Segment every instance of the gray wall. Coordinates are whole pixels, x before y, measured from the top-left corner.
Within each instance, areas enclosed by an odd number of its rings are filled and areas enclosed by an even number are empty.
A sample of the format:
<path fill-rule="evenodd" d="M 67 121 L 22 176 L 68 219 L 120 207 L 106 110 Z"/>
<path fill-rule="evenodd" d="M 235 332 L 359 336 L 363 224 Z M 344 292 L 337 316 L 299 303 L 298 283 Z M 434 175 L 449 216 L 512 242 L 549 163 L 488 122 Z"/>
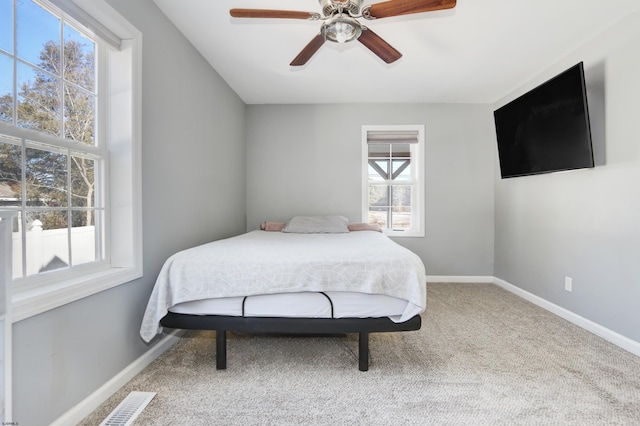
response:
<path fill-rule="evenodd" d="M 138 327 L 155 278 L 164 260 L 172 253 L 197 244 L 255 229 L 262 220 L 286 220 L 293 215 L 342 213 L 354 221 L 360 221 L 360 186 L 361 124 L 424 124 L 426 128 L 426 237 L 396 239 L 423 257 L 429 275 L 494 275 L 640 342 L 640 317 L 637 312 L 640 241 L 640 193 L 635 186 L 640 180 L 640 102 L 639 55 L 638 16 L 586 45 L 536 79 L 505 97 L 496 107 L 579 60 L 585 60 L 595 114 L 594 131 L 599 139 L 600 166 L 593 170 L 505 180 L 499 180 L 492 116 L 493 105 L 257 105 L 246 107 L 153 4 L 151 0 L 107 0 L 143 32 L 143 188 L 144 278 L 20 322 L 14 325 L 14 419 L 25 425 L 49 424 L 150 349 L 138 337 Z M 574 292 L 568 293 L 562 289 L 565 274 L 574 277 Z"/>
<path fill-rule="evenodd" d="M 143 124 L 142 161 L 144 264 L 143 278 L 14 324 L 14 420 L 23 425 L 45 425 L 55 420 L 141 356 L 150 347 L 141 341 L 138 330 L 146 303 L 162 263 L 171 254 L 184 248 L 244 232 L 246 223 L 244 119 L 246 106 L 209 65 L 164 16 L 151 0 L 109 0 L 110 4 L 143 33 L 143 71 L 142 104 Z"/>
<path fill-rule="evenodd" d="M 428 275 L 493 275 L 493 195 L 494 141 L 491 105 L 450 105 L 396 104 L 390 105 L 352 104 L 348 105 L 251 105 L 247 107 L 247 226 L 249 230 L 257 228 L 263 220 L 284 221 L 295 215 L 343 214 L 352 221 L 361 222 L 361 125 L 424 124 L 426 137 L 426 238 L 396 238 L 398 242 L 416 252 L 424 261 Z"/>
<path fill-rule="evenodd" d="M 640 181 L 640 54 L 640 14 L 635 14 L 611 30 L 588 42 L 537 78 L 500 101 L 497 107 L 580 60 L 584 62 L 598 166 L 594 169 L 501 180 L 496 168 L 495 201 L 495 276 L 640 343 L 640 191 L 637 186 Z M 564 291 L 564 276 L 573 277 L 573 292 Z"/>

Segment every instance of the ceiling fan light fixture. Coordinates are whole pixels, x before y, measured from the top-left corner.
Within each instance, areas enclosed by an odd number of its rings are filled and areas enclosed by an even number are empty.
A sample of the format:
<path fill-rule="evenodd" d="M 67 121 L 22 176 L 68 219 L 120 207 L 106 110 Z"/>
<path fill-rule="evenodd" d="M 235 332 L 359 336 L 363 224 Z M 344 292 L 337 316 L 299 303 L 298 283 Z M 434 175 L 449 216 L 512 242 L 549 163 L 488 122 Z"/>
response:
<path fill-rule="evenodd" d="M 287 10 L 253 9 L 230 9 L 230 15 L 235 18 L 270 18 L 293 19 L 320 20 L 324 21 L 319 32 L 314 37 L 291 62 L 290 66 L 303 66 L 314 55 L 327 40 L 337 43 L 345 43 L 357 40 L 387 64 L 393 63 L 402 57 L 402 54 L 370 29 L 360 24 L 357 19 L 362 18 L 369 20 L 448 9 L 455 7 L 458 0 L 384 0 L 361 8 L 364 0 L 318 0 L 322 9 L 322 14 Z"/>
<path fill-rule="evenodd" d="M 355 40 L 362 34 L 362 27 L 358 21 L 350 17 L 338 16 L 328 20 L 322 25 L 321 32 L 325 40 L 339 43 L 343 43 Z"/>

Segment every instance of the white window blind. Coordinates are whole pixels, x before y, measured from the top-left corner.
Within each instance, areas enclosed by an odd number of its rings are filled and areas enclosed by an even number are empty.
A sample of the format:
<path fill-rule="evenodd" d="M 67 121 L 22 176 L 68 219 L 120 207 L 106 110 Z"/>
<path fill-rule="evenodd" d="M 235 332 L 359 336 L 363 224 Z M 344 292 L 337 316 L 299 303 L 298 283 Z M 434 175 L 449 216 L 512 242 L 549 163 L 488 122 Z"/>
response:
<path fill-rule="evenodd" d="M 393 144 L 410 143 L 408 144 L 418 143 L 419 131 L 367 131 L 367 144 Z"/>

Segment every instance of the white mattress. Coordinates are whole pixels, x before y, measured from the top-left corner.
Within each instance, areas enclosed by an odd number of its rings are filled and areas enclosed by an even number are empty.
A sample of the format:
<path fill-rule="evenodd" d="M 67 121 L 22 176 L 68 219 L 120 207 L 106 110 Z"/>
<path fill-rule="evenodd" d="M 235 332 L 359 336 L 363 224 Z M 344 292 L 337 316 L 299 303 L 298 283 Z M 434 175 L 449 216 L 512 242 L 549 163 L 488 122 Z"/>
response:
<path fill-rule="evenodd" d="M 416 254 L 396 243 L 382 233 L 369 231 L 332 234 L 300 234 L 260 231 L 253 231 L 242 235 L 209 243 L 174 254 L 163 265 L 149 300 L 140 329 L 140 336 L 148 342 L 162 331 L 160 321 L 170 308 L 183 303 L 209 299 L 311 292 L 352 292 L 387 296 L 408 301 L 403 311 L 388 316 L 393 322 L 404 322 L 426 309 L 426 275 L 423 263 Z"/>
<path fill-rule="evenodd" d="M 323 293 L 307 292 L 270 294 L 241 297 L 213 298 L 179 303 L 169 308 L 169 312 L 197 315 L 215 315 L 257 317 L 330 318 L 358 318 L 385 317 L 401 315 L 407 307 L 408 301 L 390 296 L 379 294 L 367 294 L 355 292 L 342 292 L 328 291 Z"/>

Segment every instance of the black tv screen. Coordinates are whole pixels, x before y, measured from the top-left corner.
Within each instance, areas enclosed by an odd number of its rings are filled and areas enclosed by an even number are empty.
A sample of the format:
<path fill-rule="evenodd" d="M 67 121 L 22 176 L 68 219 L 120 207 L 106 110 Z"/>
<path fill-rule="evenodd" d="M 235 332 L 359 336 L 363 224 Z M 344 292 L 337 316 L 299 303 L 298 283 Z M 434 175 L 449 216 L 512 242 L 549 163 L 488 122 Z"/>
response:
<path fill-rule="evenodd" d="M 505 178 L 545 173 L 564 170 L 594 167 L 594 163 L 587 100 L 583 64 L 583 62 L 576 65 L 498 109 L 494 112 L 501 176 Z"/>

